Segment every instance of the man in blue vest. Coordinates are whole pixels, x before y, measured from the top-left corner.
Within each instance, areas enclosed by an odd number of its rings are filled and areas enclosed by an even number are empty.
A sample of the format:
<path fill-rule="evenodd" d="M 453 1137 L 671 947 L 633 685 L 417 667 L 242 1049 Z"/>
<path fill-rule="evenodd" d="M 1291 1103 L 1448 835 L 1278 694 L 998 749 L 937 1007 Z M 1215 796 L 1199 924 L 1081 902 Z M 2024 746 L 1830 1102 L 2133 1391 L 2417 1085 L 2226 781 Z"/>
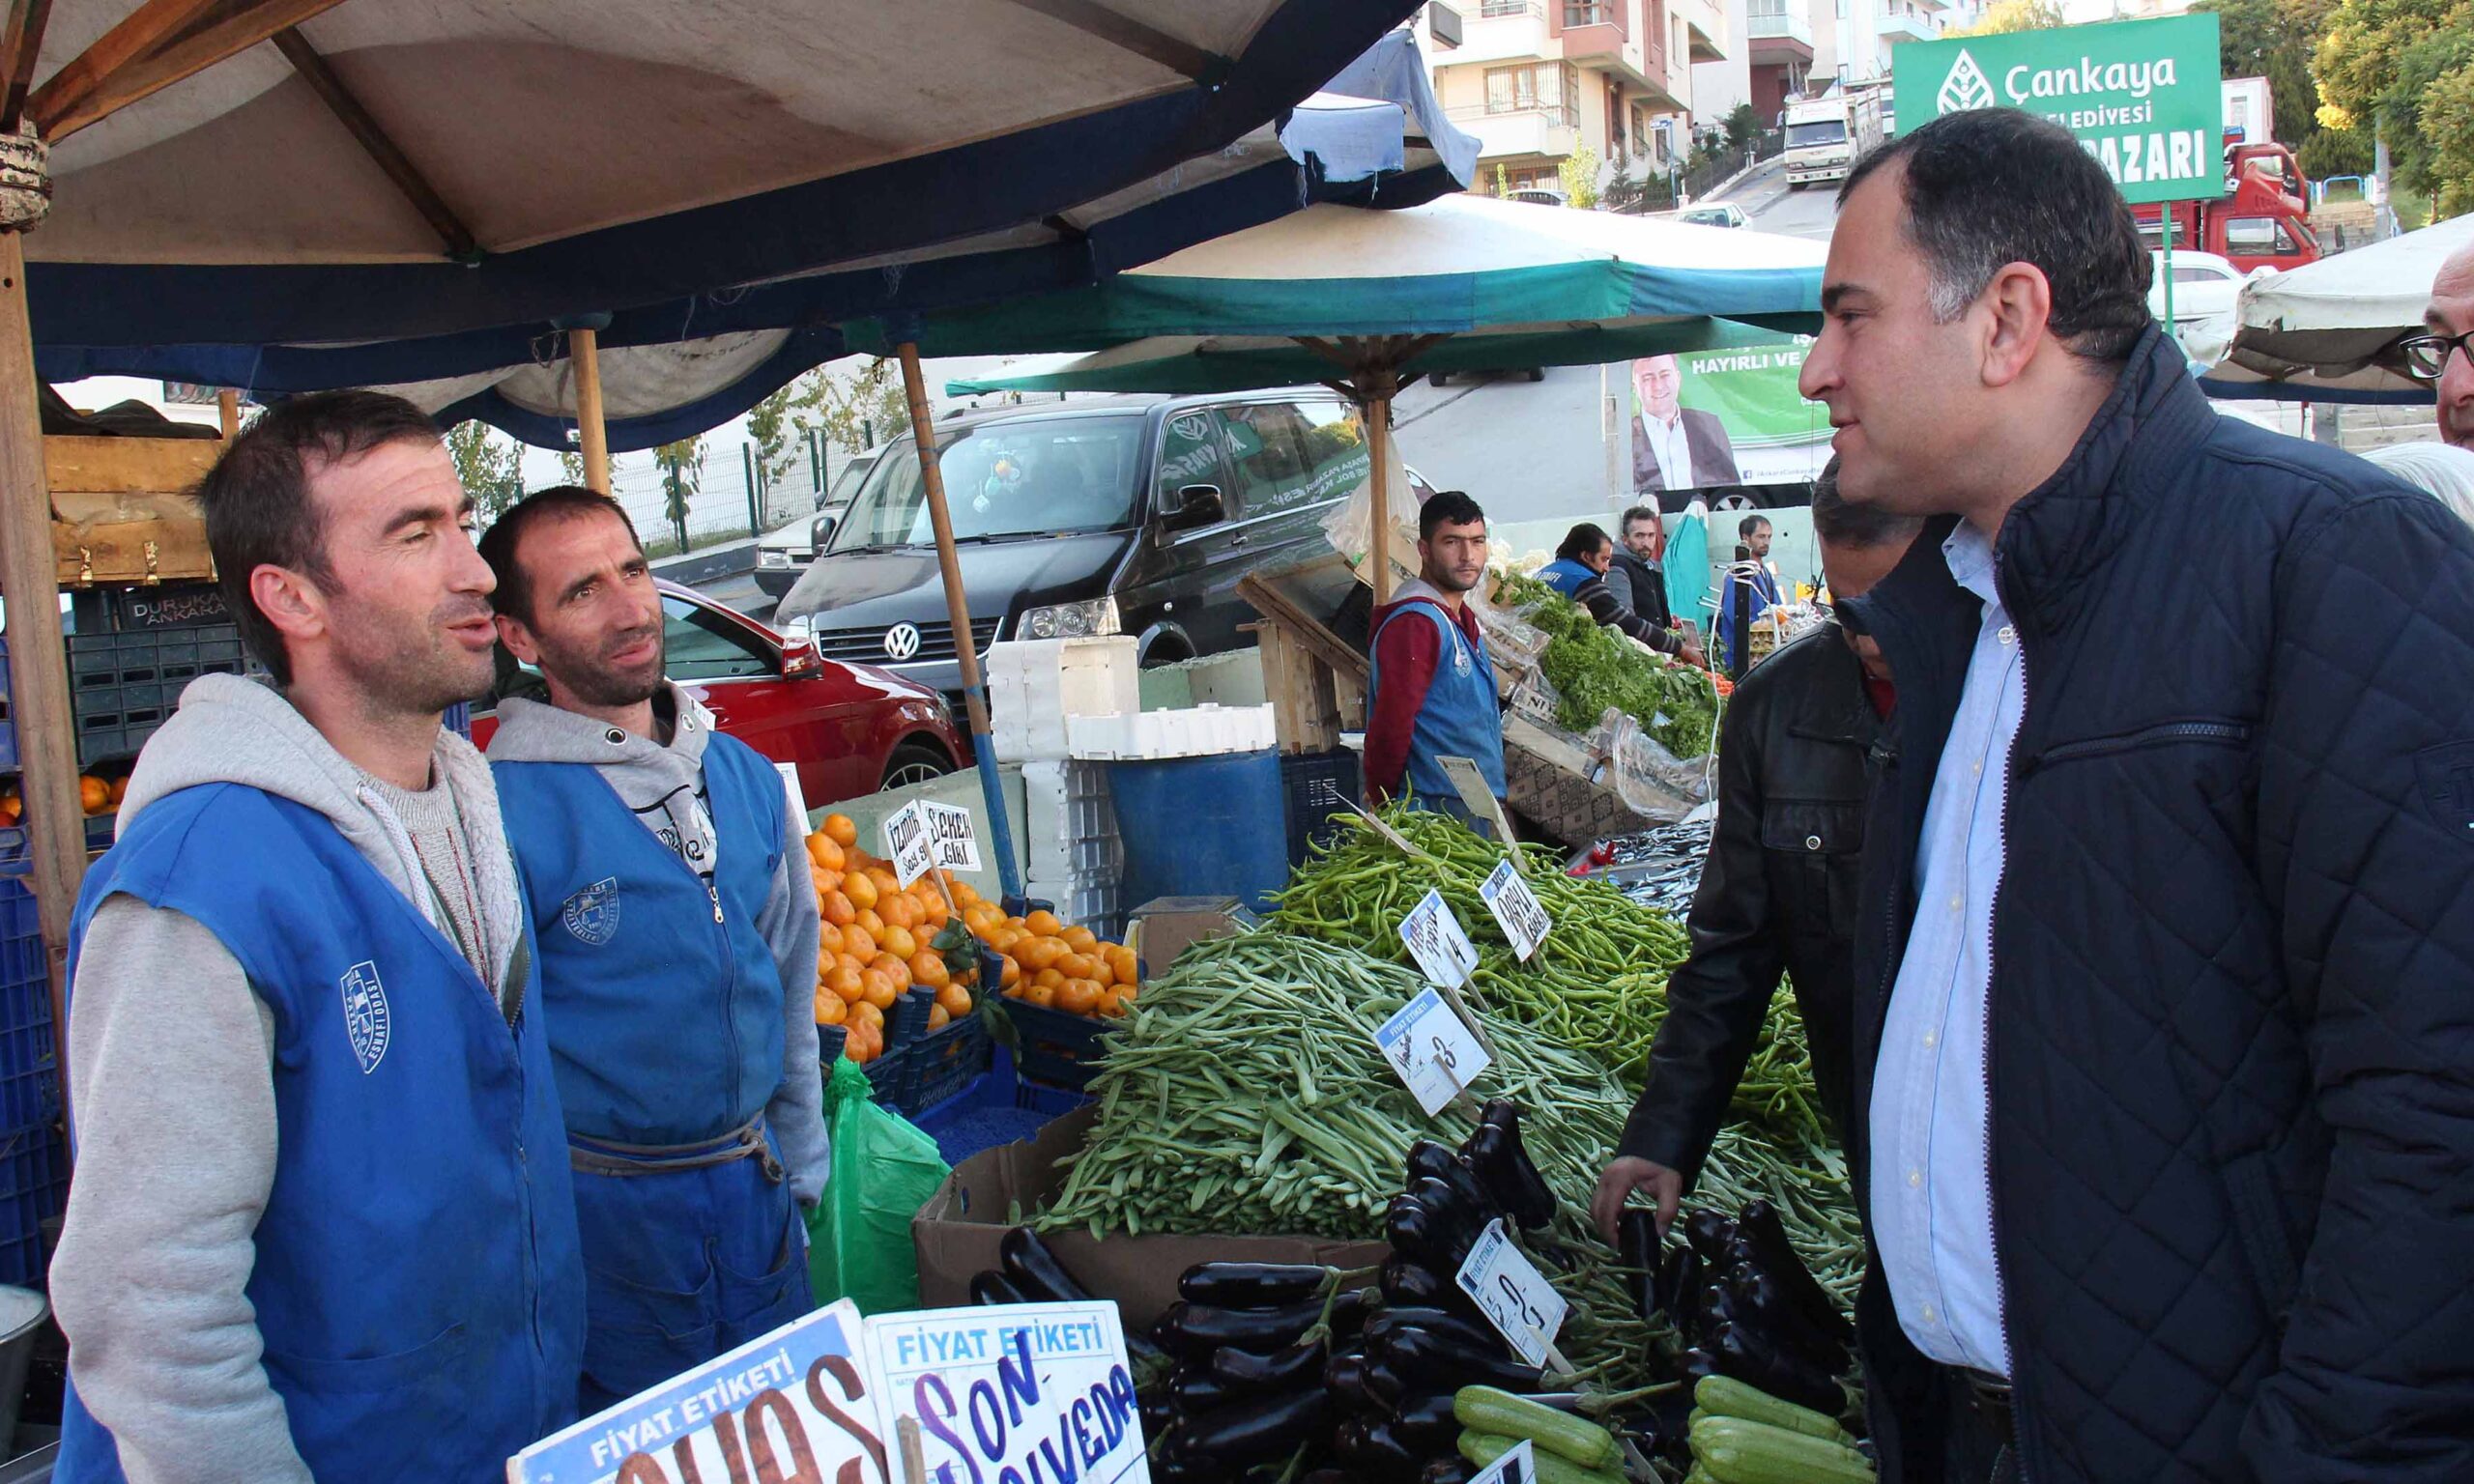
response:
<path fill-rule="evenodd" d="M 345 391 L 297 398 L 267 411 L 222 456 L 198 496 L 226 604 L 273 681 L 204 675 L 143 750 L 120 813 L 119 843 L 87 874 L 71 932 L 70 1071 L 79 1159 L 49 1290 L 71 1348 L 71 1389 L 54 1477 L 64 1481 L 213 1479 L 483 1484 L 515 1450 L 573 1420 L 585 1319 L 575 1214 L 530 936 L 489 769 L 441 714 L 484 690 L 491 674 L 491 575 L 467 535 L 472 506 L 433 423 L 398 398 Z"/>
<path fill-rule="evenodd" d="M 811 1308 L 802 1209 L 820 1197 L 828 1159 L 813 999 L 820 925 L 803 838 L 775 767 L 737 739 L 714 734 L 712 714 L 664 675 L 664 606 L 632 526 L 612 499 L 571 486 L 534 494 L 500 518 L 480 545 L 498 579 L 498 626 L 506 648 L 546 681 L 550 702 L 503 699 L 489 752 L 532 908 L 583 1230 L 590 1316 L 582 1405 L 593 1413 L 787 1323 Z"/>
<path fill-rule="evenodd" d="M 1420 510 L 1421 579 L 1404 585 L 1374 614 L 1370 654 L 1370 699 L 1365 756 L 1367 789 L 1378 801 L 1407 794 L 1415 805 L 1477 823 L 1438 760 L 1446 756 L 1470 757 L 1498 800 L 1506 794 L 1500 705 L 1494 674 L 1476 614 L 1465 597 L 1482 580 L 1487 556 L 1485 517 L 1470 496 L 1453 490 L 1430 496 Z"/>

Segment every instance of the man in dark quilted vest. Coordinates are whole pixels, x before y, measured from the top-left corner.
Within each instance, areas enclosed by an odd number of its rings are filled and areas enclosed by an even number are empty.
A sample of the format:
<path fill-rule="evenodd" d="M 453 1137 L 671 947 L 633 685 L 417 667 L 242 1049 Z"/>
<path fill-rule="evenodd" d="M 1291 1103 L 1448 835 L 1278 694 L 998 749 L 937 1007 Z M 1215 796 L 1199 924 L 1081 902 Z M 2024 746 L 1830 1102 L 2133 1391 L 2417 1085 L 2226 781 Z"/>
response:
<path fill-rule="evenodd" d="M 1894 573 L 1840 615 L 1877 639 L 1901 693 L 1873 793 L 1856 947 L 1853 1175 L 1874 1258 L 1857 1315 L 1884 1480 L 2052 1484 L 2474 1479 L 2474 532 L 2362 460 L 2216 416 L 2144 307 L 2150 258 L 2105 170 L 2060 128 L 2006 109 L 1945 115 L 1868 157 L 1844 187 L 1803 392 L 1828 405 L 1847 498 L 1936 519 Z"/>

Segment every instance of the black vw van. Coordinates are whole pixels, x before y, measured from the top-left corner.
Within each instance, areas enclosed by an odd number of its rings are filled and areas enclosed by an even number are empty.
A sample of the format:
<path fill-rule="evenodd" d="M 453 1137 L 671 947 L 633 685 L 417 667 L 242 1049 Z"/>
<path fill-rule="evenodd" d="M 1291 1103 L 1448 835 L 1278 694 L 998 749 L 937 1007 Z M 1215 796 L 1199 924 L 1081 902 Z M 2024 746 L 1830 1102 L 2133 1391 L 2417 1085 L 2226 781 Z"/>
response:
<path fill-rule="evenodd" d="M 1330 549 L 1320 523 L 1366 482 L 1371 468 L 1358 409 L 1327 389 L 1298 388 L 1252 393 L 1094 398 L 967 414 L 937 424 L 938 450 L 977 650 L 995 641 L 1126 633 L 1136 638 L 1144 665 L 1170 663 L 1251 644 L 1239 626 L 1256 616 L 1234 590 L 1247 571 L 1293 564 Z M 887 447 L 810 566 L 782 600 L 774 622 L 811 630 L 824 658 L 881 666 L 950 695 L 960 691 L 959 666 L 914 444 L 904 439 Z"/>

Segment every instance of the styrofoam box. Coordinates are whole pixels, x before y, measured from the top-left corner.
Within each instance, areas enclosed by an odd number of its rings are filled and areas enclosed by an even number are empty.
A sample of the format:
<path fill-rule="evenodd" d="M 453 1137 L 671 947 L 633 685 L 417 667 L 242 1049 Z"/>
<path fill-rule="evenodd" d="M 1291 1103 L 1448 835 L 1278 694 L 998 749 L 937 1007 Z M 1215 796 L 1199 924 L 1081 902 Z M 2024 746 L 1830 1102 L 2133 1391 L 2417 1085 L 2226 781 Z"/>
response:
<path fill-rule="evenodd" d="M 1054 758 L 1068 756 L 1067 719 L 1078 715 L 1103 715 L 1139 710 L 1139 671 L 1136 640 L 1129 635 L 1043 641 L 1014 641 L 992 645 L 987 668 L 992 728 L 1001 756 L 1010 759 Z"/>
<path fill-rule="evenodd" d="M 1236 707 L 1203 706 L 1190 708 L 1068 719 L 1066 726 L 1071 755 L 1081 759 L 1143 760 L 1258 752 L 1276 746 L 1271 705 Z"/>
<path fill-rule="evenodd" d="M 1096 935 L 1112 942 L 1121 941 L 1125 916 L 1121 880 L 1113 876 L 1104 879 L 1069 878 L 1057 880 L 1030 879 L 1024 889 L 1029 898 L 1052 901 L 1060 918 L 1069 925 L 1086 927 Z"/>

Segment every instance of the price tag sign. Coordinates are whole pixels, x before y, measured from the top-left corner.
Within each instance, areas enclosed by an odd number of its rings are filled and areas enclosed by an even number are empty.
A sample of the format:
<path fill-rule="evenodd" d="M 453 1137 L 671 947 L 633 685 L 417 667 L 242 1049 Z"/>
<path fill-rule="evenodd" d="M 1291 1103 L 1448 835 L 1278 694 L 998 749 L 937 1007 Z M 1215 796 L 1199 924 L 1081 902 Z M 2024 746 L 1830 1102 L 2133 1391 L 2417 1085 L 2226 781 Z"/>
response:
<path fill-rule="evenodd" d="M 809 815 L 802 785 L 798 778 L 795 763 L 774 763 L 776 770 L 782 779 L 786 792 L 786 803 L 802 835 L 809 833 L 808 820 Z"/>
<path fill-rule="evenodd" d="M 1474 1299 L 1497 1329 L 1530 1366 L 1543 1366 L 1569 1306 L 1510 1240 L 1500 1216 L 1489 1222 L 1456 1274 L 1457 1285 Z"/>
<path fill-rule="evenodd" d="M 1376 1044 L 1429 1117 L 1460 1095 L 1491 1063 L 1490 1055 L 1432 986 L 1423 990 L 1376 1031 Z"/>
<path fill-rule="evenodd" d="M 887 855 L 901 887 L 907 888 L 935 865 L 935 848 L 925 809 L 921 801 L 914 800 L 883 820 L 882 830 L 887 845 Z"/>
<path fill-rule="evenodd" d="M 1438 891 L 1431 888 L 1399 925 L 1399 934 L 1429 982 L 1454 990 L 1467 982 L 1480 961 L 1477 951 Z"/>
<path fill-rule="evenodd" d="M 1500 863 L 1481 886 L 1481 895 L 1521 961 L 1529 959 L 1552 928 L 1552 922 L 1526 882 L 1508 858 Z"/>
<path fill-rule="evenodd" d="M 1471 1478 L 1470 1484 L 1531 1484 L 1536 1478 L 1533 1442 L 1524 1438 L 1495 1461 Z"/>
<path fill-rule="evenodd" d="M 924 811 L 935 852 L 935 864 L 941 868 L 974 872 L 982 870 L 972 813 L 968 808 L 921 800 L 916 806 Z"/>

